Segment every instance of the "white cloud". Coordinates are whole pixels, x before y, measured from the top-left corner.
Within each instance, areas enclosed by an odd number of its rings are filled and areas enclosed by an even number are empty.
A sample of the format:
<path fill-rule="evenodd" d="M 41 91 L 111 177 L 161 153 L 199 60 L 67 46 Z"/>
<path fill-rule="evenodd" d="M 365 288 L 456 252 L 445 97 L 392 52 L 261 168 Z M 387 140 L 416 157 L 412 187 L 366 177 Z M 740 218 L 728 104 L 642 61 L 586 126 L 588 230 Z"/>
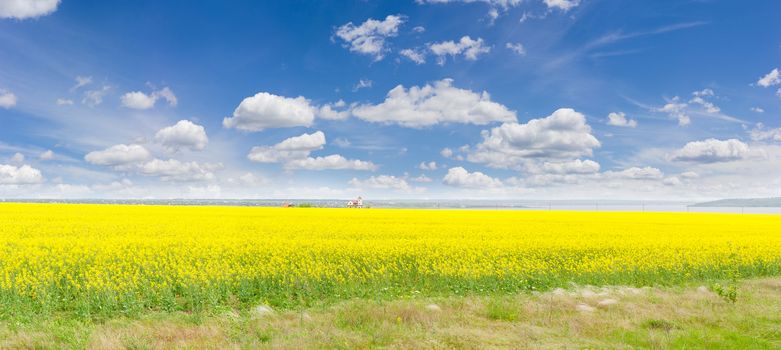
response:
<path fill-rule="evenodd" d="M 118 181 L 113 181 L 109 183 L 105 184 L 97 184 L 90 187 L 94 190 L 104 192 L 125 190 L 132 187 L 133 185 L 132 181 L 128 179 L 123 179 Z"/>
<path fill-rule="evenodd" d="M 293 159 L 285 164 L 286 169 L 322 170 L 334 169 L 335 170 L 362 170 L 373 171 L 377 169 L 377 166 L 373 163 L 369 161 L 347 159 L 340 155 L 335 154 L 322 157 L 309 157 L 301 159 Z"/>
<path fill-rule="evenodd" d="M 54 152 L 51 150 L 46 150 L 39 155 L 39 159 L 42 160 L 52 160 L 54 157 Z"/>
<path fill-rule="evenodd" d="M 154 159 L 139 166 L 138 171 L 143 175 L 160 177 L 164 181 L 210 181 L 215 179 L 214 171 L 222 168 L 222 164 L 218 164 L 191 162 L 184 162 L 174 159 L 163 160 L 159 159 Z"/>
<path fill-rule="evenodd" d="M 234 128 L 245 131 L 259 131 L 269 128 L 273 128 L 303 126 L 309 126 L 313 123 L 315 116 L 316 109 L 311 106 L 308 100 L 301 96 L 294 98 L 290 98 L 279 96 L 264 92 L 260 92 L 253 96 L 245 98 L 233 112 L 233 116 L 224 118 L 223 122 L 223 126 L 227 128 Z"/>
<path fill-rule="evenodd" d="M 576 159 L 571 161 L 557 162 L 545 162 L 540 166 L 531 166 L 527 167 L 526 171 L 533 173 L 560 174 L 593 174 L 599 172 L 601 166 L 597 162 L 590 160 L 584 160 Z"/>
<path fill-rule="evenodd" d="M 680 177 L 687 179 L 699 178 L 699 174 L 693 171 L 687 171 L 680 174 Z"/>
<path fill-rule="evenodd" d="M 682 184 L 683 183 L 679 178 L 675 176 L 665 178 L 662 182 L 663 184 L 669 186 L 678 186 Z"/>
<path fill-rule="evenodd" d="M 121 96 L 121 102 L 124 107 L 135 109 L 142 109 L 140 110 L 148 109 L 153 107 L 156 101 L 153 96 L 146 94 L 142 92 L 137 91 L 135 92 L 129 92 Z"/>
<path fill-rule="evenodd" d="M 505 9 L 510 7 L 519 5 L 523 0 L 416 0 L 417 3 L 422 4 L 428 3 L 429 4 L 443 4 L 455 2 L 473 3 L 480 2 L 485 3 L 493 7 L 499 7 Z"/>
<path fill-rule="evenodd" d="M 462 167 L 449 168 L 448 172 L 443 179 L 444 184 L 456 187 L 471 188 L 486 188 L 501 187 L 503 183 L 499 180 L 491 177 L 481 172 L 473 172 L 471 173 Z"/>
<path fill-rule="evenodd" d="M 66 105 L 72 105 L 74 104 L 73 100 L 69 99 L 58 98 L 56 101 L 56 104 L 61 106 Z"/>
<path fill-rule="evenodd" d="M 750 136 L 752 140 L 757 141 L 764 141 L 768 140 L 777 141 L 781 141 L 781 128 L 765 129 L 763 124 L 759 123 L 755 128 L 750 131 Z"/>
<path fill-rule="evenodd" d="M 613 112 L 608 115 L 608 125 L 623 127 L 627 127 L 634 128 L 637 126 L 637 121 L 632 119 L 627 119 L 625 113 L 621 112 Z"/>
<path fill-rule="evenodd" d="M 526 50 L 524 46 L 520 43 L 512 43 L 508 42 L 505 47 L 510 50 L 516 54 L 521 56 L 525 56 L 526 54 Z"/>
<path fill-rule="evenodd" d="M 13 163 L 23 163 L 25 159 L 25 156 L 22 154 L 18 152 L 17 151 L 10 159 L 10 161 Z"/>
<path fill-rule="evenodd" d="M 751 106 L 750 111 L 757 113 L 763 113 L 765 112 L 764 109 L 763 109 L 759 107 L 752 107 Z"/>
<path fill-rule="evenodd" d="M 143 110 L 152 108 L 156 103 L 161 98 L 166 100 L 170 106 L 176 106 L 178 103 L 178 99 L 170 88 L 164 87 L 162 90 L 153 91 L 150 95 L 139 91 L 130 92 L 126 93 L 120 97 L 122 106 L 129 108 Z"/>
<path fill-rule="evenodd" d="M 76 90 L 92 83 L 93 79 L 91 76 L 77 76 L 75 79 L 76 83 L 72 88 L 71 86 L 71 91 Z"/>
<path fill-rule="evenodd" d="M 603 174 L 606 178 L 615 179 L 643 180 L 657 180 L 662 179 L 664 175 L 660 169 L 646 166 L 641 168 L 639 167 L 633 167 L 619 171 L 608 171 Z"/>
<path fill-rule="evenodd" d="M 350 22 L 339 27 L 336 31 L 335 35 L 344 41 L 349 47 L 350 51 L 373 56 L 375 61 L 380 61 L 388 50 L 385 44 L 386 38 L 397 36 L 399 26 L 404 23 L 404 18 L 399 15 L 389 15 L 383 20 L 367 19 L 362 25 L 357 26 Z"/>
<path fill-rule="evenodd" d="M 563 108 L 544 118 L 531 120 L 527 123 L 523 124 L 512 122 L 482 132 L 483 141 L 474 147 L 465 150 L 469 161 L 499 168 L 515 168 L 531 160 L 551 158 L 560 159 L 575 158 L 592 155 L 593 149 L 601 146 L 600 142 L 591 134 L 591 128 L 587 123 L 584 115 L 568 108 Z"/>
<path fill-rule="evenodd" d="M 556 8 L 561 10 L 566 11 L 578 6 L 581 0 L 544 0 L 545 5 L 549 8 Z"/>
<path fill-rule="evenodd" d="M 4 0 L 0 2 L 0 18 L 7 18 L 22 19 L 33 18 L 47 15 L 53 13 L 57 8 L 61 0 Z"/>
<path fill-rule="evenodd" d="M 321 131 L 310 134 L 303 134 L 299 136 L 288 138 L 277 144 L 272 146 L 261 146 L 253 147 L 247 157 L 252 161 L 264 163 L 275 163 L 293 160 L 294 159 L 303 159 L 308 157 L 312 151 L 322 149 L 326 142 L 325 134 Z"/>
<path fill-rule="evenodd" d="M 134 144 L 128 145 L 122 144 L 118 144 L 101 151 L 94 151 L 87 154 L 84 158 L 86 161 L 92 164 L 108 166 L 120 166 L 145 161 L 150 157 L 150 153 L 143 146 Z"/>
<path fill-rule="evenodd" d="M 440 152 L 440 154 L 442 157 L 449 158 L 453 157 L 454 153 L 452 149 L 448 148 L 443 148 Z"/>
<path fill-rule="evenodd" d="M 698 91 L 696 91 L 692 92 L 692 95 L 698 97 L 704 97 L 715 96 L 715 94 L 713 90 L 709 88 L 705 88 L 705 89 Z"/>
<path fill-rule="evenodd" d="M 348 182 L 349 185 L 356 188 L 369 189 L 390 189 L 406 191 L 412 189 L 405 179 L 394 176 L 384 175 L 380 175 L 378 176 L 373 176 L 365 180 L 361 180 L 354 178 Z"/>
<path fill-rule="evenodd" d="M 336 138 L 333 142 L 334 145 L 341 148 L 346 148 L 351 146 L 351 142 L 347 139 L 343 138 Z"/>
<path fill-rule="evenodd" d="M 776 95 L 779 97 L 781 97 L 781 88 L 780 88 L 776 91 Z"/>
<path fill-rule="evenodd" d="M 371 88 L 373 84 L 373 81 L 368 79 L 360 79 L 353 88 L 353 91 L 357 91 L 364 88 Z"/>
<path fill-rule="evenodd" d="M 776 85 L 781 83 L 781 72 L 778 68 L 774 68 L 771 72 L 760 78 L 757 82 L 758 85 L 764 87 L 768 87 Z"/>
<path fill-rule="evenodd" d="M 253 186 L 259 186 L 266 185 L 269 183 L 268 179 L 249 172 L 247 172 L 239 177 L 238 180 L 242 185 Z"/>
<path fill-rule="evenodd" d="M 177 151 L 182 149 L 199 150 L 203 150 L 206 146 L 208 142 L 208 138 L 203 126 L 195 124 L 188 120 L 180 120 L 175 125 L 163 128 L 156 133 L 155 137 L 156 141 L 161 143 L 163 146 L 172 151 Z"/>
<path fill-rule="evenodd" d="M 749 149 L 748 145 L 736 139 L 720 140 L 711 138 L 701 141 L 695 141 L 687 143 L 684 147 L 673 152 L 670 160 L 699 163 L 707 163 L 726 162 L 738 160 L 748 157 L 749 153 Z"/>
<path fill-rule="evenodd" d="M 418 169 L 423 170 L 427 170 L 429 171 L 436 170 L 438 169 L 438 165 L 435 161 L 431 161 L 429 162 L 422 162 L 418 165 Z"/>
<path fill-rule="evenodd" d="M 425 52 L 423 52 L 413 49 L 404 49 L 399 52 L 401 56 L 405 57 L 410 60 L 419 65 L 424 63 L 426 62 L 425 57 Z"/>
<path fill-rule="evenodd" d="M 420 128 L 441 123 L 468 123 L 482 125 L 494 122 L 516 121 L 515 113 L 499 103 L 491 101 L 490 96 L 487 92 L 477 93 L 470 90 L 454 88 L 451 79 L 443 79 L 432 84 L 421 87 L 414 86 L 407 90 L 401 84 L 389 91 L 384 102 L 376 105 L 359 105 L 353 109 L 353 115 L 366 121 L 390 124 L 397 124 L 407 127 Z"/>
<path fill-rule="evenodd" d="M 426 31 L 425 27 L 421 26 L 416 26 L 413 28 L 413 32 L 420 33 L 422 33 Z"/>
<path fill-rule="evenodd" d="M 422 183 L 429 183 L 433 181 L 433 180 L 424 174 L 422 174 L 417 177 L 411 179 L 411 181 Z"/>
<path fill-rule="evenodd" d="M 681 103 L 679 97 L 675 96 L 674 98 L 661 108 L 657 111 L 668 113 L 672 117 L 678 120 L 679 126 L 685 126 L 690 124 L 691 120 L 690 116 L 686 113 L 687 103 Z"/>
<path fill-rule="evenodd" d="M 12 165 L 0 164 L 0 185 L 14 185 L 37 184 L 43 182 L 43 177 L 40 171 L 27 165 L 16 166 Z"/>
<path fill-rule="evenodd" d="M 429 44 L 429 49 L 433 54 L 437 56 L 437 63 L 443 65 L 446 61 L 446 57 L 450 56 L 454 57 L 462 54 L 467 60 L 477 60 L 478 56 L 490 52 L 491 48 L 484 46 L 484 41 L 481 37 L 475 40 L 468 36 L 464 36 L 457 42 L 451 41 L 447 41 Z"/>
<path fill-rule="evenodd" d="M 698 95 L 699 92 L 694 92 L 695 97 L 694 97 L 688 102 L 691 103 L 698 104 L 704 108 L 708 113 L 718 113 L 722 110 L 717 106 L 712 103 L 712 102 L 704 100 L 703 96 L 712 96 L 712 90 L 707 89 L 703 91 L 710 91 L 711 95 L 701 95 L 703 94 Z"/>
<path fill-rule="evenodd" d="M 0 108 L 3 108 L 8 109 L 15 106 L 17 102 L 17 98 L 15 94 L 7 90 L 1 89 L 0 90 Z"/>
<path fill-rule="evenodd" d="M 110 91 L 111 87 L 107 85 L 103 85 L 100 89 L 89 90 L 84 92 L 84 96 L 82 100 L 82 103 L 87 105 L 93 107 L 97 106 L 101 104 L 105 95 Z"/>
<path fill-rule="evenodd" d="M 350 115 L 355 105 L 354 103 L 349 106 L 342 100 L 340 100 L 335 103 L 329 103 L 321 106 L 317 111 L 317 117 L 328 120 L 343 120 L 349 118 Z"/>

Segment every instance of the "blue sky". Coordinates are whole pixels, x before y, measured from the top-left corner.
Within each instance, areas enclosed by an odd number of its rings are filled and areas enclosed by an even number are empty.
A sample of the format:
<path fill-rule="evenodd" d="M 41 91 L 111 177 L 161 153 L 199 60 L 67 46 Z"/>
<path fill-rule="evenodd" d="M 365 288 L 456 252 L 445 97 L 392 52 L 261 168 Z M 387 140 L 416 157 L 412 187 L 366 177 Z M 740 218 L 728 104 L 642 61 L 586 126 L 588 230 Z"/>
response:
<path fill-rule="evenodd" d="M 781 4 L 774 1 L 743 2 L 727 1 L 494 0 L 476 1 L 439 0 L 318 2 L 314 1 L 144 1 L 0 0 L 0 197 L 67 198 L 344 198 L 362 194 L 374 198 L 587 198 L 698 199 L 729 197 L 781 196 L 781 36 L 781 23 L 768 14 L 781 12 Z"/>

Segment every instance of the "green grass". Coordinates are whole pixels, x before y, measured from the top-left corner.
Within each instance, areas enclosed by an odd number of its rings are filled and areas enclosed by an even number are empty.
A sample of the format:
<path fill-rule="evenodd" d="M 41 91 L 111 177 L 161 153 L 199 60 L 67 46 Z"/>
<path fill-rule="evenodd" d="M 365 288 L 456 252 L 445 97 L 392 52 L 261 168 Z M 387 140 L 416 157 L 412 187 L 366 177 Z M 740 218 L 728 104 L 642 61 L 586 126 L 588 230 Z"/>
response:
<path fill-rule="evenodd" d="M 194 312 L 168 311 L 147 311 L 133 315 L 94 319 L 79 318 L 70 313 L 59 313 L 37 319 L 8 319 L 0 322 L 0 349 L 165 349 L 176 348 L 297 349 L 318 348 L 341 349 L 397 348 L 408 349 L 540 349 L 580 349 L 587 348 L 610 349 L 780 349 L 781 342 L 781 278 L 741 280 L 736 283 L 737 298 L 735 303 L 697 285 L 645 288 L 617 287 L 572 287 L 566 290 L 485 296 L 412 296 L 401 300 L 353 299 L 326 305 L 288 309 L 276 309 L 269 313 L 259 313 L 250 308 L 217 307 Z M 579 310 L 577 305 L 589 305 L 590 311 Z M 615 303 L 603 303 L 610 298 Z"/>

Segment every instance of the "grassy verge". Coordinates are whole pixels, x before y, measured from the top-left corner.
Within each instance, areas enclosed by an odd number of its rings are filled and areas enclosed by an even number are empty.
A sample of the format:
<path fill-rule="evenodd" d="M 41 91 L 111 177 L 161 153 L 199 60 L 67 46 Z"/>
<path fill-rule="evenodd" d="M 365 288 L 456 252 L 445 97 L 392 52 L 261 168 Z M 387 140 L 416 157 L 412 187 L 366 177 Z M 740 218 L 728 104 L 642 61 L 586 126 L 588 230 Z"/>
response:
<path fill-rule="evenodd" d="M 131 318 L 121 317 L 97 321 L 64 315 L 44 318 L 30 322 L 11 320 L 0 321 L 0 349 L 53 349 L 72 348 L 103 349 L 167 349 L 171 348 L 224 349 L 380 348 L 481 349 L 500 348 L 563 349 L 601 348 L 704 349 L 779 349 L 781 343 L 781 278 L 748 280 L 738 283 L 736 303 L 707 289 L 696 286 L 644 288 L 619 287 L 558 289 L 549 292 L 494 296 L 411 297 L 407 299 L 390 301 L 355 299 L 328 305 L 292 310 L 276 310 L 265 307 L 242 309 L 218 308 L 200 312 L 147 312 Z"/>

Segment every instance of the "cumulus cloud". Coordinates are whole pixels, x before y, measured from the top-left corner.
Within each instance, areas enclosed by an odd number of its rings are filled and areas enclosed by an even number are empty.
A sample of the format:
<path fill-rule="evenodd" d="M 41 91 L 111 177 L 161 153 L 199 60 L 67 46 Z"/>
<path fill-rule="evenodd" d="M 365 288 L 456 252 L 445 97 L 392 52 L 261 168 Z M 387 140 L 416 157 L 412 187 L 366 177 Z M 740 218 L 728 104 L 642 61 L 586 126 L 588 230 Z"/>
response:
<path fill-rule="evenodd" d="M 27 165 L 16 166 L 12 165 L 0 164 L 0 185 L 21 185 L 38 184 L 43 182 L 43 177 L 40 171 Z"/>
<path fill-rule="evenodd" d="M 123 180 L 113 181 L 109 183 L 102 184 L 98 184 L 91 186 L 91 189 L 102 192 L 118 191 L 127 189 L 133 187 L 133 182 L 128 179 L 121 179 Z"/>
<path fill-rule="evenodd" d="M 758 85 L 764 87 L 768 87 L 776 85 L 781 83 L 781 72 L 778 68 L 774 68 L 771 72 L 760 78 L 757 82 Z"/>
<path fill-rule="evenodd" d="M 626 118 L 625 113 L 621 112 L 613 112 L 608 115 L 608 125 L 623 127 L 627 127 L 634 128 L 638 125 L 636 120 Z"/>
<path fill-rule="evenodd" d="M 343 40 L 350 51 L 362 54 L 373 56 L 375 61 L 380 61 L 388 50 L 385 41 L 388 37 L 393 37 L 397 35 L 399 26 L 405 22 L 404 18 L 400 15 L 389 15 L 383 20 L 368 19 L 363 23 L 357 26 L 350 22 L 337 28 L 335 35 L 339 38 Z"/>
<path fill-rule="evenodd" d="M 103 97 L 108 94 L 112 87 L 105 85 L 98 89 L 89 90 L 84 92 L 84 96 L 82 100 L 82 104 L 84 104 L 88 106 L 93 107 L 100 105 L 103 101 Z"/>
<path fill-rule="evenodd" d="M 484 46 L 484 41 L 481 37 L 475 40 L 468 36 L 463 36 L 458 42 L 451 41 L 447 41 L 429 44 L 429 49 L 437 58 L 437 63 L 442 66 L 446 61 L 447 56 L 455 57 L 461 55 L 462 55 L 468 60 L 477 60 L 478 56 L 490 52 L 490 47 Z"/>
<path fill-rule="evenodd" d="M 709 89 L 705 89 L 700 91 L 696 91 L 692 93 L 694 97 L 688 102 L 690 103 L 697 104 L 701 106 L 709 113 L 718 113 L 722 110 L 710 101 L 705 100 L 705 98 L 714 96 L 713 90 Z"/>
<path fill-rule="evenodd" d="M 712 89 L 702 89 L 704 90 L 692 92 L 693 97 L 688 101 L 683 101 L 680 97 L 676 96 L 669 100 L 663 107 L 651 109 L 654 111 L 667 113 L 672 118 L 678 120 L 679 125 L 683 126 L 690 125 L 692 116 L 711 118 L 729 122 L 745 124 L 745 121 L 735 117 L 724 114 L 719 107 L 714 104 L 711 100 L 717 97 Z"/>
<path fill-rule="evenodd" d="M 155 140 L 171 151 L 177 151 L 182 149 L 199 150 L 203 150 L 206 146 L 208 142 L 208 138 L 204 127 L 196 124 L 188 120 L 180 120 L 175 125 L 163 128 L 156 133 Z"/>
<path fill-rule="evenodd" d="M 422 183 L 429 183 L 433 181 L 433 180 L 424 174 L 422 174 L 417 177 L 411 179 L 411 181 Z"/>
<path fill-rule="evenodd" d="M 543 0 L 546 6 L 551 9 L 556 8 L 565 11 L 565 12 L 573 8 L 578 6 L 581 0 Z"/>
<path fill-rule="evenodd" d="M 295 159 L 291 160 L 284 165 L 285 168 L 290 170 L 294 169 L 313 170 L 358 170 L 373 171 L 377 169 L 377 166 L 373 163 L 369 161 L 347 159 L 340 155 L 335 154 L 322 157 L 309 157 L 301 159 Z"/>
<path fill-rule="evenodd" d="M 139 91 L 130 92 L 126 93 L 120 97 L 122 106 L 129 108 L 143 110 L 152 108 L 158 100 L 163 99 L 167 101 L 170 106 L 176 106 L 178 103 L 178 99 L 170 88 L 164 87 L 163 89 L 155 91 L 149 94 Z"/>
<path fill-rule="evenodd" d="M 276 95 L 264 92 L 260 92 L 253 96 L 245 98 L 234 111 L 232 117 L 226 117 L 223 121 L 223 126 L 227 128 L 234 128 L 245 131 L 259 131 L 270 128 L 292 127 L 299 126 L 310 126 L 313 122 L 315 117 L 316 109 L 312 107 L 307 99 L 301 96 L 294 98 L 290 98 Z"/>
<path fill-rule="evenodd" d="M 633 167 L 619 171 L 608 171 L 604 173 L 604 177 L 611 179 L 618 179 L 641 180 L 657 180 L 662 179 L 664 175 L 660 169 L 646 166 L 641 168 L 639 167 Z"/>
<path fill-rule="evenodd" d="M 412 189 L 405 179 L 394 176 L 384 175 L 380 175 L 378 176 L 373 176 L 365 180 L 361 180 L 354 178 L 349 181 L 349 185 L 355 188 L 368 189 L 390 189 L 406 191 Z"/>
<path fill-rule="evenodd" d="M 4 0 L 0 2 L 0 18 L 26 19 L 30 18 L 34 18 L 47 15 L 55 12 L 61 0 Z"/>
<path fill-rule="evenodd" d="M 425 57 L 425 52 L 420 51 L 416 49 L 404 49 L 399 52 L 401 56 L 406 58 L 419 65 L 424 63 L 426 62 Z"/>
<path fill-rule="evenodd" d="M 415 0 L 419 4 L 443 4 L 455 2 L 471 3 L 480 2 L 488 4 L 494 7 L 498 7 L 507 8 L 513 6 L 519 5 L 523 0 Z"/>
<path fill-rule="evenodd" d="M 422 87 L 414 86 L 406 90 L 401 84 L 389 91 L 384 102 L 376 105 L 367 104 L 356 106 L 352 112 L 354 116 L 367 121 L 388 124 L 397 124 L 407 127 L 420 128 L 442 123 L 468 123 L 482 125 L 494 122 L 507 122 L 516 120 L 515 112 L 500 104 L 492 101 L 488 92 L 477 93 L 470 90 L 456 88 L 452 86 L 453 79 L 444 79 L 436 82 L 432 85 L 428 84 Z"/>
<path fill-rule="evenodd" d="M 757 141 L 765 141 L 769 140 L 776 141 L 781 141 L 781 128 L 765 129 L 763 124 L 759 123 L 755 128 L 750 131 L 750 136 L 752 140 Z"/>
<path fill-rule="evenodd" d="M 284 163 L 284 168 L 290 170 L 296 169 L 313 170 L 324 170 L 328 169 L 343 170 L 376 170 L 377 166 L 371 162 L 367 161 L 346 159 L 345 157 L 337 154 L 320 157 L 310 157 L 311 152 L 322 149 L 326 142 L 325 134 L 320 131 L 310 134 L 304 134 L 286 139 L 281 142 L 271 146 L 261 146 L 253 147 L 247 157 L 252 161 L 264 163 Z"/>
<path fill-rule="evenodd" d="M 683 183 L 679 178 L 675 176 L 665 178 L 662 182 L 663 184 L 669 186 L 678 186 L 682 184 Z"/>
<path fill-rule="evenodd" d="M 507 42 L 509 43 L 506 43 L 505 47 L 510 50 L 516 54 L 520 56 L 525 56 L 526 54 L 526 50 L 522 43 L 513 43 Z"/>
<path fill-rule="evenodd" d="M 95 165 L 114 166 L 121 166 L 144 161 L 150 157 L 149 151 L 141 145 L 133 144 L 129 145 L 123 144 L 118 144 L 103 150 L 90 152 L 83 158 L 88 162 Z"/>
<path fill-rule="evenodd" d="M 139 166 L 138 172 L 144 175 L 160 177 L 164 181 L 209 181 L 215 179 L 214 171 L 222 168 L 221 164 L 202 163 L 194 162 L 183 162 L 176 159 L 161 160 L 156 158 Z"/>
<path fill-rule="evenodd" d="M 670 101 L 657 111 L 668 113 L 672 117 L 678 120 L 678 124 L 681 126 L 685 126 L 690 124 L 691 120 L 690 116 L 686 113 L 687 104 L 681 102 L 679 97 L 677 96 Z"/>
<path fill-rule="evenodd" d="M 46 150 L 39 155 L 39 159 L 42 160 L 52 160 L 54 157 L 54 152 L 51 150 Z"/>
<path fill-rule="evenodd" d="M 22 154 L 18 152 L 17 151 L 10 159 L 10 161 L 13 163 L 23 163 L 25 159 L 25 156 Z"/>
<path fill-rule="evenodd" d="M 334 145 L 341 148 L 346 148 L 351 146 L 351 142 L 347 139 L 343 138 L 336 138 L 333 142 Z"/>
<path fill-rule="evenodd" d="M 462 167 L 455 167 L 449 169 L 447 174 L 443 177 L 443 183 L 450 186 L 468 188 L 493 188 L 502 186 L 501 180 L 493 178 L 481 172 L 469 172 Z"/>
<path fill-rule="evenodd" d="M 0 108 L 9 109 L 15 106 L 17 102 L 17 98 L 15 94 L 7 90 L 1 89 L 0 90 Z"/>
<path fill-rule="evenodd" d="M 584 115 L 568 108 L 563 108 L 544 118 L 534 119 L 524 124 L 512 122 L 482 132 L 483 141 L 475 146 L 465 149 L 469 161 L 499 168 L 515 168 L 525 163 L 529 160 L 555 158 L 559 159 L 576 158 L 592 155 L 593 149 L 601 146 L 600 142 L 591 134 L 591 128 L 587 123 Z"/>
<path fill-rule="evenodd" d="M 763 113 L 765 112 L 763 108 L 757 107 L 752 107 L 751 106 L 750 111 L 757 113 Z"/>
<path fill-rule="evenodd" d="M 252 161 L 264 163 L 275 163 L 297 159 L 307 158 L 312 151 L 322 149 L 326 142 L 325 134 L 321 131 L 310 134 L 304 134 L 286 139 L 279 143 L 272 146 L 261 146 L 253 147 L 247 157 Z"/>
<path fill-rule="evenodd" d="M 600 169 L 599 163 L 591 160 L 584 160 L 576 159 L 571 161 L 557 162 L 543 162 L 541 165 L 537 166 L 532 163 L 526 168 L 527 171 L 533 173 L 562 174 L 589 174 L 598 173 Z"/>
<path fill-rule="evenodd" d="M 671 160 L 698 163 L 707 163 L 726 162 L 738 160 L 748 157 L 749 153 L 749 146 L 746 144 L 736 139 L 720 140 L 711 138 L 701 141 L 695 141 L 687 143 L 683 148 L 675 151 L 671 154 Z"/>
<path fill-rule="evenodd" d="M 438 169 L 438 165 L 435 161 L 431 161 L 429 162 L 422 162 L 418 165 L 418 169 L 423 170 L 427 170 L 429 171 L 436 170 Z"/>
<path fill-rule="evenodd" d="M 340 100 L 335 103 L 330 103 L 322 105 L 317 111 L 317 117 L 328 120 L 343 120 L 349 118 L 353 108 L 357 104 L 352 104 L 349 106 L 342 100 Z"/>

